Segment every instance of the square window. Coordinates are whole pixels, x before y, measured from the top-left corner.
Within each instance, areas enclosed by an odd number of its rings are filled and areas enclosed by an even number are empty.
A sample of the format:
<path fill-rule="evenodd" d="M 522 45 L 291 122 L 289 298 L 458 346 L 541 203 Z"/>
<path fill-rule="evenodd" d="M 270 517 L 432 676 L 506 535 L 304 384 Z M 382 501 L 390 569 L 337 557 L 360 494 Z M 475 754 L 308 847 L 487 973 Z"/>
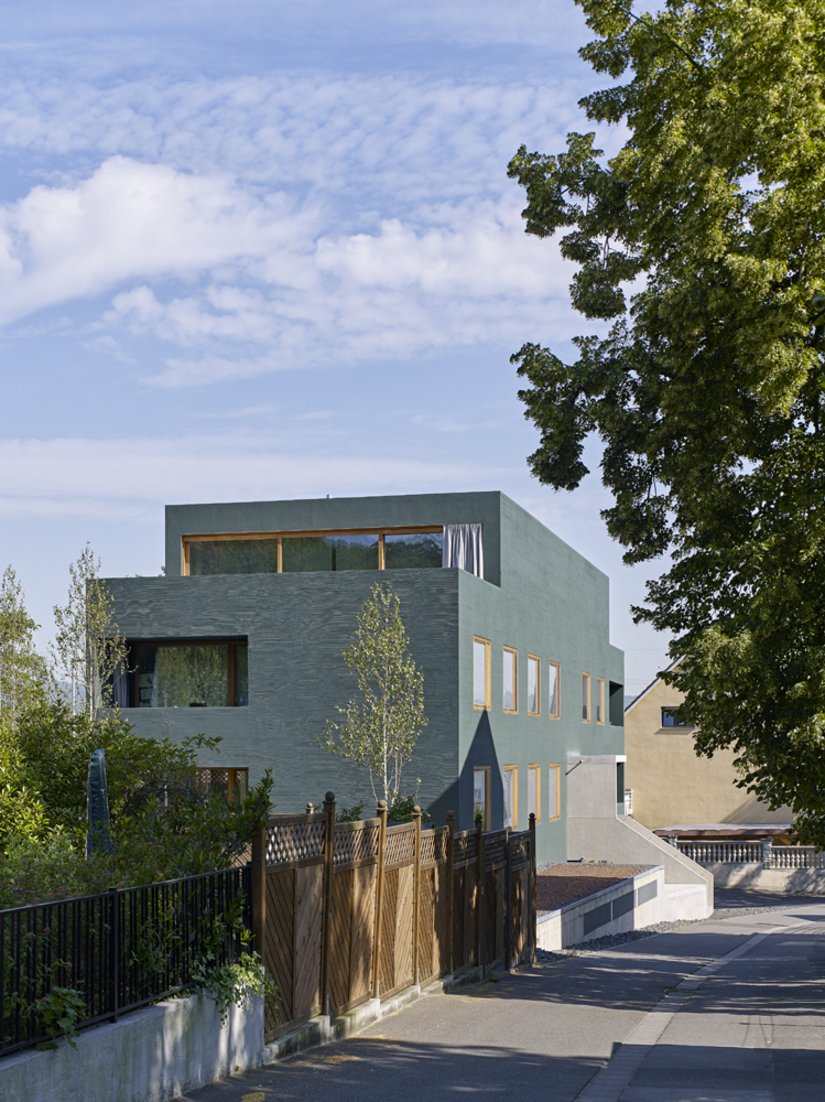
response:
<path fill-rule="evenodd" d="M 661 724 L 662 728 L 685 728 L 689 726 L 688 722 L 683 718 L 680 707 L 663 707 L 661 710 Z"/>

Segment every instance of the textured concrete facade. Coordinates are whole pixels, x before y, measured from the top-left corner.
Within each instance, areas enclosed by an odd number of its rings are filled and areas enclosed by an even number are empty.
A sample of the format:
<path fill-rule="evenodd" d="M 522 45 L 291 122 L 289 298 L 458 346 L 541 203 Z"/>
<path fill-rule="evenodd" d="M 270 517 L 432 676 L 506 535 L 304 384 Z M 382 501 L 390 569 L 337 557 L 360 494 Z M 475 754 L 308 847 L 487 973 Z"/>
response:
<path fill-rule="evenodd" d="M 222 737 L 221 756 L 202 764 L 248 767 L 253 782 L 267 766 L 274 770 L 276 810 L 295 811 L 333 789 L 342 805 L 371 798 L 363 771 L 328 754 L 318 742 L 325 723 L 352 694 L 354 682 L 340 655 L 354 629 L 357 612 L 376 582 L 388 583 L 398 595 L 414 658 L 423 670 L 428 724 L 405 771 L 405 789 L 414 790 L 439 823 L 452 808 L 462 828 L 469 827 L 473 812 L 473 767 L 491 768 L 491 826 L 502 825 L 502 766 L 517 767 L 519 829 L 527 826 L 527 767 L 540 767 L 538 854 L 540 863 L 566 859 L 566 764 L 568 754 L 622 754 L 622 716 L 609 708 L 609 688 L 623 693 L 623 656 L 608 639 L 608 579 L 503 494 L 495 492 L 223 505 L 172 506 L 167 508 L 166 577 L 109 580 L 121 632 L 130 640 L 241 638 L 248 639 L 249 689 L 248 706 L 216 708 L 136 708 L 123 711 L 140 735 L 178 739 L 200 732 Z M 482 523 L 485 561 L 484 580 L 456 568 L 182 576 L 184 535 L 349 530 L 458 523 Z M 473 636 L 491 641 L 491 708 L 482 712 L 472 706 Z M 519 712 L 505 713 L 502 698 L 502 648 L 518 650 Z M 527 715 L 527 655 L 541 658 L 541 715 Z M 561 716 L 548 717 L 548 664 L 561 664 Z M 559 764 L 561 781 L 560 817 L 549 822 L 549 765 Z M 582 722 L 582 673 L 591 674 L 591 720 Z M 595 722 L 597 677 L 605 683 L 605 722 Z"/>

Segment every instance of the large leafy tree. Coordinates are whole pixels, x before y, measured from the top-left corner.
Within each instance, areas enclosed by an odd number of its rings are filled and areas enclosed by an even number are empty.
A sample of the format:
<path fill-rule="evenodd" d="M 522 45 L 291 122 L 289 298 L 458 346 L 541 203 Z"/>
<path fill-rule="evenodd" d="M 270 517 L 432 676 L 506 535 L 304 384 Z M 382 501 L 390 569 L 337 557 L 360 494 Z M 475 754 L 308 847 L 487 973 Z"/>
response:
<path fill-rule="evenodd" d="M 388 586 L 376 584 L 359 611 L 355 631 L 343 653 L 344 662 L 356 677 L 357 694 L 337 709 L 340 719 L 328 721 L 322 741 L 330 752 L 358 764 L 367 770 L 374 799 L 381 797 L 389 804 L 394 804 L 400 797 L 403 767 L 410 759 L 417 739 L 427 723 L 424 708 L 423 676 L 410 653 L 408 637 L 400 612 L 400 600 Z"/>
<path fill-rule="evenodd" d="M 537 344 L 525 344 L 513 358 L 526 384 L 521 396 L 541 438 L 530 467 L 541 482 L 573 490 L 587 472 L 583 444 L 591 433 L 602 440 L 602 478 L 614 498 L 604 515 L 610 533 L 624 545 L 628 563 L 670 554 L 670 565 L 648 588 L 647 603 L 635 613 L 673 636 L 672 653 L 684 659 L 671 678 L 686 691 L 686 716 L 700 726 L 697 748 L 706 754 L 728 744 L 736 749 L 746 785 L 771 802 L 792 804 L 802 836 L 825 843 L 825 445 L 822 438 L 825 364 L 825 5 L 822 0 L 672 0 L 659 12 L 636 11 L 618 0 L 578 0 L 596 37 L 580 53 L 607 82 L 581 103 L 588 118 L 603 127 L 618 126 L 619 150 L 608 159 L 597 149 L 594 133 L 568 135 L 566 149 L 552 156 L 519 149 L 509 169 L 527 192 L 526 232 L 558 237 L 562 254 L 577 265 L 570 296 L 579 313 L 602 324 L 576 339 L 573 363 Z"/>

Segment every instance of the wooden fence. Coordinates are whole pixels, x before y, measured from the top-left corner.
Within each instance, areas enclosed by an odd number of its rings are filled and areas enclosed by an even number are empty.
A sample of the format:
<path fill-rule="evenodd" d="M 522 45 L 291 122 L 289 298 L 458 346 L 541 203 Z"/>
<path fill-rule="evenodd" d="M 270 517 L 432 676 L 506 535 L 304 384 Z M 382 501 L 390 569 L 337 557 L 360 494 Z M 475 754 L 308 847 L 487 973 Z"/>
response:
<path fill-rule="evenodd" d="M 479 966 L 509 967 L 532 958 L 535 946 L 535 824 L 532 817 L 529 831 L 483 833 L 479 819 L 474 830 L 456 833 L 452 814 L 445 828 L 422 829 L 420 808 L 409 823 L 388 826 L 386 806 L 380 802 L 375 819 L 336 823 L 334 795 L 328 792 L 322 811 L 273 819 L 253 841 L 253 922 L 256 944 L 278 987 L 279 1005 L 267 1013 L 268 1039 L 319 1013 L 338 1015 L 373 997 L 384 998 L 407 987 Z"/>

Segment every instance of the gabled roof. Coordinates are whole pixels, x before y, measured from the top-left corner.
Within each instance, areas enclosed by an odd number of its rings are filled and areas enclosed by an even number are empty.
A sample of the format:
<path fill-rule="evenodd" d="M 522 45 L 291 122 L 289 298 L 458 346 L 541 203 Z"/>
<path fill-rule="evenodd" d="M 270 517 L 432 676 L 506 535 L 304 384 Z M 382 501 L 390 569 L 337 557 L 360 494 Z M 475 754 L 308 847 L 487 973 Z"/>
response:
<path fill-rule="evenodd" d="M 625 715 L 661 681 L 661 673 L 656 678 L 637 695 L 624 709 Z M 669 664 L 663 672 L 668 672 L 676 667 L 682 659 L 677 657 Z"/>

